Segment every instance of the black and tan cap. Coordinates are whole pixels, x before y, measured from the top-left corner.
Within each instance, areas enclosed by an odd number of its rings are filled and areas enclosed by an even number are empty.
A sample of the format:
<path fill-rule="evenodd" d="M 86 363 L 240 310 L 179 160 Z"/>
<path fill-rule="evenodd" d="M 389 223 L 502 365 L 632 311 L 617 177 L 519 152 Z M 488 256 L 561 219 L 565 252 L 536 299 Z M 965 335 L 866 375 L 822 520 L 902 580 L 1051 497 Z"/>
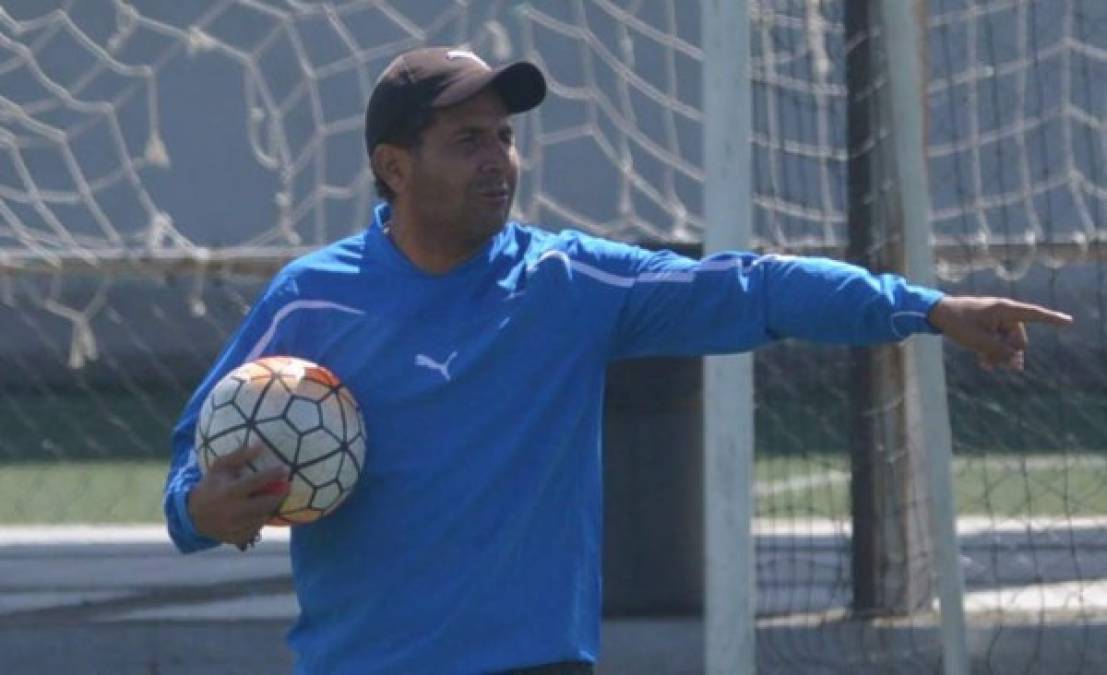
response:
<path fill-rule="evenodd" d="M 513 114 L 527 111 L 540 104 L 546 95 L 545 78 L 538 67 L 525 60 L 493 68 L 472 52 L 458 48 L 432 47 L 413 50 L 400 55 L 384 70 L 371 95 L 366 112 L 365 132 L 367 149 L 370 155 L 378 144 L 385 142 L 401 120 L 419 111 L 456 105 L 475 95 L 490 85 L 500 94 L 509 112 Z"/>

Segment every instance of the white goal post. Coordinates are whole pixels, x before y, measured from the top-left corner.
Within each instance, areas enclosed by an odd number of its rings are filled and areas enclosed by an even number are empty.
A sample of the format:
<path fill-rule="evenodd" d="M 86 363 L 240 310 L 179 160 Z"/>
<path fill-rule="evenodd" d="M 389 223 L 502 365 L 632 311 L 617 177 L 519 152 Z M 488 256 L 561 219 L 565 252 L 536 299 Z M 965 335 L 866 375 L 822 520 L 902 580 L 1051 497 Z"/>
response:
<path fill-rule="evenodd" d="M 907 391 L 903 392 L 907 410 L 909 451 L 917 455 L 907 460 L 915 466 L 925 466 L 926 498 L 922 508 L 928 512 L 941 619 L 942 657 L 945 675 L 968 675 L 969 665 L 964 610 L 963 587 L 952 473 L 952 442 L 946 390 L 942 342 L 930 339 L 913 341 L 906 349 Z M 881 27 L 885 34 L 890 105 L 895 167 L 900 187 L 906 271 L 915 282 L 936 285 L 933 256 L 930 249 L 931 233 L 929 207 L 930 196 L 926 152 L 926 80 L 923 67 L 926 61 L 925 1 L 881 0 Z"/>
<path fill-rule="evenodd" d="M 708 675 L 756 672 L 756 574 L 752 522 L 754 515 L 753 361 L 747 355 L 705 359 L 705 655 Z M 752 189 L 750 41 L 749 8 L 747 1 L 703 0 L 705 209 L 705 252 L 751 248 Z M 907 347 L 905 399 L 907 403 L 909 448 L 917 455 L 908 462 L 925 469 L 926 500 L 922 507 L 933 541 L 940 608 L 943 665 L 946 675 L 965 675 L 968 671 L 963 595 L 952 480 L 952 453 L 941 341 L 925 339 Z M 889 90 L 895 169 L 898 175 L 908 274 L 919 283 L 935 284 L 930 230 L 925 127 L 925 30 L 922 3 L 899 0 L 881 0 L 881 24 L 887 44 L 915 48 L 887 49 Z"/>
<path fill-rule="evenodd" d="M 705 585 L 704 620 L 706 672 L 712 675 L 755 672 L 755 643 L 756 585 L 752 534 L 754 469 L 753 372 L 751 355 L 709 357 L 705 359 L 704 396 Z M 749 61 L 749 9 L 745 0 L 703 0 L 704 95 L 703 99 L 705 176 L 704 183 L 705 226 L 704 253 L 721 250 L 746 250 L 752 241 L 751 120 Z"/>

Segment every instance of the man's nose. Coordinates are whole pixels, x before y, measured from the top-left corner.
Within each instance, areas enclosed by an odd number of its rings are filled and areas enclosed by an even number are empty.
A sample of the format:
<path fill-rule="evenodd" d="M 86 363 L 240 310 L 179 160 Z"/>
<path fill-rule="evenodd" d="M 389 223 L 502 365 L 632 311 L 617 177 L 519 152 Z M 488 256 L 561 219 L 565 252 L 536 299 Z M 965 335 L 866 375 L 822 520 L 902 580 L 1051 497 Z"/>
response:
<path fill-rule="evenodd" d="M 482 172 L 505 172 L 510 164 L 511 150 L 510 146 L 496 139 L 492 139 L 484 146 L 482 154 L 482 159 L 480 168 Z"/>

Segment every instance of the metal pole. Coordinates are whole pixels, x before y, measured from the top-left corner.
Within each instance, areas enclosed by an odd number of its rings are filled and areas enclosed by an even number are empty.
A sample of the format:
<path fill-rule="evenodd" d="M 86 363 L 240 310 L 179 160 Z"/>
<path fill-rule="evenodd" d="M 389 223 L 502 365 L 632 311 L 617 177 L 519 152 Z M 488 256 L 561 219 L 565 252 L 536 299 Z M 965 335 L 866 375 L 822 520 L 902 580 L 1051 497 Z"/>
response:
<path fill-rule="evenodd" d="M 755 672 L 755 606 L 754 549 L 751 532 L 753 509 L 753 409 L 752 356 L 740 355 L 705 358 L 705 607 L 705 638 L 706 672 L 710 675 L 735 675 Z M 749 74 L 749 14 L 747 0 L 704 0 L 702 7 L 704 62 L 705 252 L 745 249 L 749 247 L 752 217 L 751 178 L 751 88 Z"/>
<path fill-rule="evenodd" d="M 931 512 L 930 520 L 937 559 L 944 669 L 946 675 L 967 675 L 969 669 L 963 601 L 963 581 L 956 528 L 956 512 L 952 483 L 952 449 L 941 342 L 937 340 L 915 340 L 908 348 L 908 384 L 917 388 L 917 394 L 908 398 L 909 423 L 927 454 L 928 479 L 927 486 Z M 926 84 L 923 65 L 927 63 L 925 33 L 925 2 L 903 0 L 882 0 L 881 12 L 888 67 L 896 168 L 902 191 L 907 272 L 917 282 L 934 285 L 935 280 L 929 221 L 929 194 L 926 153 Z"/>

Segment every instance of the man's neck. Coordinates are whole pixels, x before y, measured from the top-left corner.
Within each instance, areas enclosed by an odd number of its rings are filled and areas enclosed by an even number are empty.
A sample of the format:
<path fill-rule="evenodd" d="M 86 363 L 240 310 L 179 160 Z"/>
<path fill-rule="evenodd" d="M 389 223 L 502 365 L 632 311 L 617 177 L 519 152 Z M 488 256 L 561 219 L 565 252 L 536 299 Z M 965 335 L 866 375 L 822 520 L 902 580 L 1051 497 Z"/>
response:
<path fill-rule="evenodd" d="M 460 240 L 448 225 L 429 226 L 415 225 L 412 221 L 403 219 L 394 211 L 390 220 L 384 224 L 385 230 L 392 242 L 408 259 L 412 264 L 427 274 L 436 275 L 445 274 L 470 258 L 487 242 L 487 238 L 480 241 L 468 241 Z"/>

